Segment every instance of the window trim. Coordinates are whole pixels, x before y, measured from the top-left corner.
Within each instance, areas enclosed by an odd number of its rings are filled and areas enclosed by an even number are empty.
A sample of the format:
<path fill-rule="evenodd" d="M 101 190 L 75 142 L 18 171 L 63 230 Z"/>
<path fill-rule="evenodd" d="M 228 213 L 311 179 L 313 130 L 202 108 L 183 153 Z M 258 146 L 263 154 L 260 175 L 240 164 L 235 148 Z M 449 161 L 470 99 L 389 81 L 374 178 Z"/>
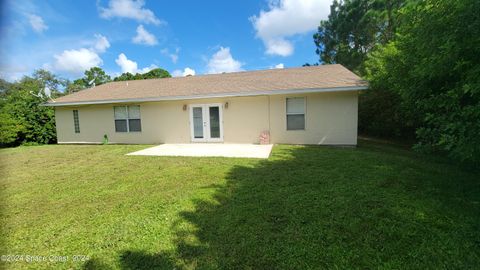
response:
<path fill-rule="evenodd" d="M 78 109 L 74 109 L 73 111 L 72 109 L 73 115 L 74 129 L 74 133 L 79 135 L 80 131 L 79 114 Z"/>
<path fill-rule="evenodd" d="M 307 97 L 305 96 L 291 96 L 285 98 L 285 127 L 286 131 L 305 131 L 307 128 Z M 288 113 L 288 99 L 294 99 L 296 98 L 302 98 L 304 103 L 304 112 L 302 113 Z M 304 128 L 302 129 L 288 129 L 288 115 L 304 115 Z"/>
<path fill-rule="evenodd" d="M 115 133 L 129 133 L 133 132 L 137 133 L 138 132 L 142 132 L 141 110 L 141 106 L 139 105 L 116 105 L 118 106 L 113 106 L 114 118 L 114 125 Z M 126 114 L 127 114 L 126 118 L 116 118 L 115 113 L 115 107 L 124 107 L 126 110 Z M 138 106 L 139 110 L 139 114 L 140 114 L 139 118 L 130 118 L 129 111 L 129 107 L 131 107 L 132 106 Z M 117 131 L 115 124 L 115 120 L 116 122 L 118 120 L 126 120 L 126 131 Z M 130 131 L 130 120 L 139 120 L 140 122 L 140 130 L 138 131 Z"/>

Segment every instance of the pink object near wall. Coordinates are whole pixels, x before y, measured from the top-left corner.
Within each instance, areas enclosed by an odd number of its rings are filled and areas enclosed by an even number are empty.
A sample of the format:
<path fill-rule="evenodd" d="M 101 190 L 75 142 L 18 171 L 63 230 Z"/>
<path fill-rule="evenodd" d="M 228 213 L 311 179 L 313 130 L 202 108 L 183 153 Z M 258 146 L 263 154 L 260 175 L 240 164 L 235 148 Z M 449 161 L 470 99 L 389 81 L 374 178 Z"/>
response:
<path fill-rule="evenodd" d="M 260 138 L 260 143 L 261 145 L 270 144 L 270 132 L 268 131 L 263 131 L 260 135 L 259 140 Z"/>

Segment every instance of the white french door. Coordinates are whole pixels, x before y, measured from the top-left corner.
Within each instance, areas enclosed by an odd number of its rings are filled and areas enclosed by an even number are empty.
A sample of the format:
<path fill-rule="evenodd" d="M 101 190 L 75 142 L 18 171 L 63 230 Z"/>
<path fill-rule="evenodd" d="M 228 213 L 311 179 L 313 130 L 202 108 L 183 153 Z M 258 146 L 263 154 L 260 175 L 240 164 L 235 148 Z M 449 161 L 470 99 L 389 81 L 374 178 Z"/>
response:
<path fill-rule="evenodd" d="M 191 137 L 192 142 L 223 142 L 223 123 L 222 104 L 194 104 L 190 106 L 190 115 Z"/>

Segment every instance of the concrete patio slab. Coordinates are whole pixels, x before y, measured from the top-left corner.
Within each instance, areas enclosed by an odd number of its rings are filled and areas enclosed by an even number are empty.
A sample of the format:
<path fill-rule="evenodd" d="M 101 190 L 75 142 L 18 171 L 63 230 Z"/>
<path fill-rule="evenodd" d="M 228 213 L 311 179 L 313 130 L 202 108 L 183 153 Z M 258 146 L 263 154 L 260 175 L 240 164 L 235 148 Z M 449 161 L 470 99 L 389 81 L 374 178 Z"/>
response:
<path fill-rule="evenodd" d="M 163 144 L 138 151 L 127 154 L 128 155 L 160 156 L 180 156 L 203 157 L 224 157 L 247 158 L 268 158 L 272 149 L 273 145 L 238 144 L 193 143 L 191 144 Z"/>

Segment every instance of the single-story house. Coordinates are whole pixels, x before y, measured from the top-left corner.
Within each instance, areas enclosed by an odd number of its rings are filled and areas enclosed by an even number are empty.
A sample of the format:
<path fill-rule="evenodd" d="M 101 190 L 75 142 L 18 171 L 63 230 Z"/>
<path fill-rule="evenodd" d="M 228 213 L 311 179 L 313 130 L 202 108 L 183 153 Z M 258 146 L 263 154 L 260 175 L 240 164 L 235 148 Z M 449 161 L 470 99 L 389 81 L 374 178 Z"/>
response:
<path fill-rule="evenodd" d="M 367 88 L 367 83 L 340 64 L 295 68 L 262 70 L 184 77 L 112 82 L 97 86 L 61 97 L 46 104 L 55 107 L 55 115 L 58 143 L 101 143 L 106 135 L 110 143 L 145 144 L 210 142 L 221 143 L 263 143 L 357 145 L 357 135 L 358 91 Z"/>

